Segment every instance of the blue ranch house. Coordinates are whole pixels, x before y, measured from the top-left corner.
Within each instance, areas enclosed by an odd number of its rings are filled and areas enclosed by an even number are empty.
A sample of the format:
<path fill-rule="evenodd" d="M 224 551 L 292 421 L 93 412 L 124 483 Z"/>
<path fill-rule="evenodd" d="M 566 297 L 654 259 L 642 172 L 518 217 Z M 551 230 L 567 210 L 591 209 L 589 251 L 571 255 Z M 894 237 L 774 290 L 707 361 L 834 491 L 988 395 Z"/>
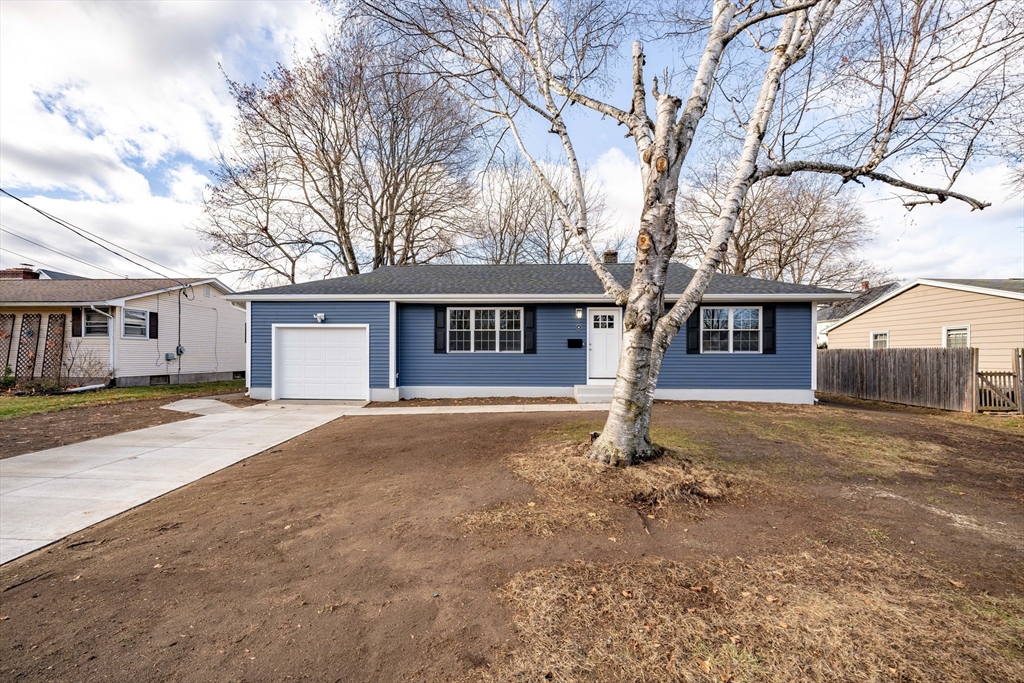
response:
<path fill-rule="evenodd" d="M 324 399 L 390 401 L 404 399 L 508 396 L 575 397 L 581 402 L 607 400 L 615 377 L 622 336 L 622 310 L 611 303 L 588 264 L 556 265 L 427 265 L 384 267 L 370 273 L 240 293 L 227 298 L 247 302 L 247 378 L 250 396 L 259 399 Z M 812 403 L 815 384 L 816 304 L 850 298 L 845 292 L 738 276 L 716 275 L 696 312 L 670 346 L 663 363 L 656 397 L 673 400 L 728 400 Z M 694 271 L 680 264 L 670 265 L 665 299 L 670 304 L 682 294 Z M 632 277 L 633 264 L 609 264 L 612 275 L 626 286 Z"/>

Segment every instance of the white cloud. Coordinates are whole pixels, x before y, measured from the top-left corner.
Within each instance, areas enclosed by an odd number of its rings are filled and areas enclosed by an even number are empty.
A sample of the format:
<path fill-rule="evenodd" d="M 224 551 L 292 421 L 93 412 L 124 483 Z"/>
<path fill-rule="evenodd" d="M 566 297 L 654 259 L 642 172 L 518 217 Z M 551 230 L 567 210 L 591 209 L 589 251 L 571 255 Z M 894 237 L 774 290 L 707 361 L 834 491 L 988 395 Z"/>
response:
<path fill-rule="evenodd" d="M 994 164 L 962 175 L 953 189 L 969 196 L 990 202 L 992 206 L 976 212 L 959 201 L 949 200 L 942 204 L 918 206 L 908 212 L 890 188 L 875 186 L 859 191 L 865 200 L 864 209 L 875 222 L 879 237 L 865 255 L 877 263 L 891 267 L 896 275 L 905 279 L 921 277 L 982 278 L 1024 277 L 1024 198 L 1007 196 L 1006 184 L 1008 169 L 1004 164 Z M 936 174 L 919 171 L 905 175 L 907 181 L 942 186 L 943 178 Z"/>
<path fill-rule="evenodd" d="M 137 3 L 3 2 L 0 13 L 0 184 L 61 216 L 118 241 L 115 226 L 145 254 L 158 249 L 168 264 L 201 268 L 192 255 L 196 240 L 186 226 L 197 221 L 201 187 L 217 148 L 230 133 L 232 104 L 219 64 L 231 78 L 251 82 L 279 62 L 289 63 L 293 52 L 322 41 L 326 25 L 313 2 L 164 2 Z M 4 224 L 27 220 L 7 201 L 3 203 Z M 79 200 L 53 204 L 35 195 L 40 192 Z M 65 235 L 60 243 L 70 250 L 80 247 Z M 62 258 L 36 249 L 33 253 L 50 261 Z M 5 253 L 2 261 L 20 260 Z M 33 248 L 22 244 L 19 253 Z"/>
<path fill-rule="evenodd" d="M 616 231 L 635 232 L 638 227 L 643 204 L 641 180 L 639 163 L 629 157 L 619 147 L 612 147 L 600 155 L 592 166 L 588 169 L 595 177 L 605 195 L 608 212 L 607 219 L 610 224 L 616 227 Z"/>

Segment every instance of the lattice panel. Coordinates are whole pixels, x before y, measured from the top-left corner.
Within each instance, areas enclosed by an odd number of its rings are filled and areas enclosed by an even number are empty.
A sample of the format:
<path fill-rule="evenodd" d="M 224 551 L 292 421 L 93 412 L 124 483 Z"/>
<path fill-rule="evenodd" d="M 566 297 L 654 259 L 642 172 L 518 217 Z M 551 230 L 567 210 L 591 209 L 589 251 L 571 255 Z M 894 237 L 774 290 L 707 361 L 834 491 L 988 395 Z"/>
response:
<path fill-rule="evenodd" d="M 10 364 L 10 351 L 12 346 L 14 323 L 15 318 L 14 314 L 0 314 L 0 374 L 2 374 L 4 369 Z"/>
<path fill-rule="evenodd" d="M 39 341 L 39 336 L 42 314 L 23 314 L 19 339 L 16 368 L 14 368 L 16 381 L 28 380 L 33 377 Z"/>
<path fill-rule="evenodd" d="M 48 319 L 41 376 L 46 379 L 59 380 L 60 376 L 63 357 L 66 321 L 66 314 L 49 314 Z"/>

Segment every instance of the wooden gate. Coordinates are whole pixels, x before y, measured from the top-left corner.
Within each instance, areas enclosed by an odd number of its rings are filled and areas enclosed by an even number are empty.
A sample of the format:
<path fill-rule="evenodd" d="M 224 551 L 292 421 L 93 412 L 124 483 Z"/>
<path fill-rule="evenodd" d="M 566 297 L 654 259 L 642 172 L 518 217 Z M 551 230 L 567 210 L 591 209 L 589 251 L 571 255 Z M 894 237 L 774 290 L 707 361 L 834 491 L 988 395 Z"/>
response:
<path fill-rule="evenodd" d="M 1024 414 L 1024 377 L 1021 372 L 1024 367 L 1024 349 L 1013 349 L 1012 371 L 981 371 L 977 373 L 978 382 L 977 411 L 1001 411 L 1005 412 L 1014 411 Z"/>

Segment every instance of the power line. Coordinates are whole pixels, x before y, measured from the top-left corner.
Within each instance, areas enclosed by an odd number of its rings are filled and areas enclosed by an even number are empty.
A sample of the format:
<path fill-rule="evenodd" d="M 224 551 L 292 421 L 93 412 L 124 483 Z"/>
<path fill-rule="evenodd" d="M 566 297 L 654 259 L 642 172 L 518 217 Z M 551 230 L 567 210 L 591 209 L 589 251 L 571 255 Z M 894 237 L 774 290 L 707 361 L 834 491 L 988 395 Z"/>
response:
<path fill-rule="evenodd" d="M 11 250 L 5 247 L 0 247 L 0 251 L 5 251 L 9 253 L 32 262 L 33 262 L 33 266 L 37 264 L 56 270 L 56 267 L 50 265 L 28 256 L 19 253 Z"/>
<path fill-rule="evenodd" d="M 99 241 L 107 242 L 117 248 L 183 277 L 188 277 L 180 272 L 159 263 L 152 259 L 132 251 L 109 240 L 36 207 L 0 187 L 0 192 L 38 213 L 49 220 L 72 232 L 78 236 L 139 267 L 167 279 L 176 279 L 130 258 Z"/>
<path fill-rule="evenodd" d="M 11 235 L 19 239 L 32 244 L 49 251 L 88 266 L 116 276 L 122 278 L 126 278 L 127 276 L 90 262 L 40 242 L 31 239 L 11 229 L 7 225 L 0 224 L 0 231 Z"/>

